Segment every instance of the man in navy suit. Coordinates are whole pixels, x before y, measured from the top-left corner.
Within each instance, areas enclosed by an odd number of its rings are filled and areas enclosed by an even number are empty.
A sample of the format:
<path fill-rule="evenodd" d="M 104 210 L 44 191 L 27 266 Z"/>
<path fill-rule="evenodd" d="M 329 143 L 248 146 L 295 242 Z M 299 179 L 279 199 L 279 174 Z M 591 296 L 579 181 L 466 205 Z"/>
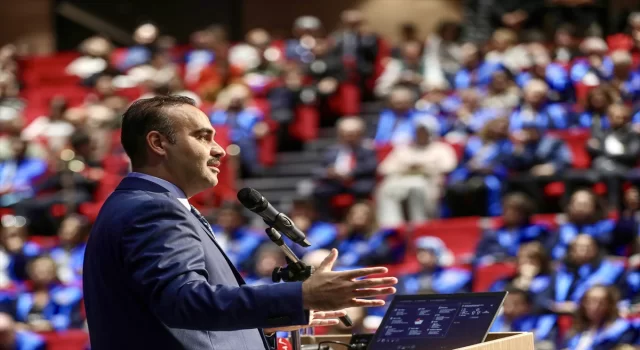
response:
<path fill-rule="evenodd" d="M 188 198 L 218 183 L 220 159 L 226 154 L 214 140 L 215 131 L 206 115 L 194 106 L 194 101 L 186 97 L 163 96 L 136 101 L 123 115 L 121 143 L 131 159 L 133 172 L 127 176 L 105 202 L 95 222 L 87 245 L 84 263 L 84 282 L 85 302 L 92 349 L 198 349 L 251 350 L 269 348 L 265 335 L 282 330 L 300 329 L 294 325 L 335 325 L 346 307 L 383 305 L 384 301 L 374 297 L 395 293 L 396 278 L 359 278 L 385 272 L 386 268 L 371 268 L 340 272 L 331 271 L 338 252 L 333 251 L 306 282 L 253 286 L 247 286 L 218 243 L 214 233 L 204 218 L 189 203 Z"/>

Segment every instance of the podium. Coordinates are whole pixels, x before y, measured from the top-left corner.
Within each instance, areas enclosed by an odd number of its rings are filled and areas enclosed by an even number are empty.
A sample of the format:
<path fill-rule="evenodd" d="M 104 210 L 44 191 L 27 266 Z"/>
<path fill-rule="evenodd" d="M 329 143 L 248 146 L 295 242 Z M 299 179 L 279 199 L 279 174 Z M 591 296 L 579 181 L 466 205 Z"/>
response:
<path fill-rule="evenodd" d="M 489 333 L 483 343 L 473 345 L 453 350 L 534 350 L 534 340 L 533 333 L 528 332 L 524 333 L 516 332 L 510 333 Z M 320 336 L 302 336 L 302 345 L 313 344 L 317 344 L 323 341 L 336 341 L 343 342 L 348 344 L 351 338 L 351 335 L 324 335 Z"/>

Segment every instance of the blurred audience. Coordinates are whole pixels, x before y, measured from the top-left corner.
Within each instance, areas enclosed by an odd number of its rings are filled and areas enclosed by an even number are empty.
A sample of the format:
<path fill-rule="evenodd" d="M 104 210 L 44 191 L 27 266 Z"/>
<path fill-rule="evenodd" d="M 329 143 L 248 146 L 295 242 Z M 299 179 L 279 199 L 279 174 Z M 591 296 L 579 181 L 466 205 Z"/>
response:
<path fill-rule="evenodd" d="M 394 227 L 402 224 L 406 221 L 418 223 L 439 217 L 438 206 L 443 190 L 446 175 L 457 167 L 457 156 L 452 146 L 437 139 L 437 132 L 434 125 L 431 125 L 430 120 L 415 119 L 415 142 L 409 145 L 396 146 L 378 167 L 378 174 L 384 177 L 377 190 L 376 198 L 377 208 L 377 215 L 383 227 Z M 405 200 L 407 204 L 408 220 L 404 220 L 403 207 Z"/>

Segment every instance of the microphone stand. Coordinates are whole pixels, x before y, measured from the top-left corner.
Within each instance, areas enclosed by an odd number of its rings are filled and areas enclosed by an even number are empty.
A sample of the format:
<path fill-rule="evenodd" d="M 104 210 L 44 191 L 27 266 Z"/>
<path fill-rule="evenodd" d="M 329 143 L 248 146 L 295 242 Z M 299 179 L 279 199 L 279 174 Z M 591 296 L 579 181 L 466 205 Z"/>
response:
<path fill-rule="evenodd" d="M 272 278 L 273 282 L 295 282 L 304 281 L 310 277 L 314 270 L 314 268 L 305 264 L 296 255 L 285 243 L 280 233 L 272 227 L 270 227 L 265 230 L 270 239 L 281 248 L 285 255 L 287 263 L 287 266 L 283 267 L 276 267 L 272 274 Z M 301 341 L 300 330 L 291 331 L 291 341 L 293 350 L 301 350 Z"/>

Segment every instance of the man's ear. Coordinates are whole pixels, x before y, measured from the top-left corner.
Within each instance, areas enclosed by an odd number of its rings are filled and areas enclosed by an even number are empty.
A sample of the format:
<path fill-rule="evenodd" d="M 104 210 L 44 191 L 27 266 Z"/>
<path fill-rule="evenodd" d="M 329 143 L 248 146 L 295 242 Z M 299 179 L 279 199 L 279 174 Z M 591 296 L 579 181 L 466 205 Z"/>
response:
<path fill-rule="evenodd" d="M 166 155 L 166 150 L 165 148 L 168 143 L 166 137 L 157 131 L 150 131 L 146 137 L 147 146 L 150 148 L 151 152 L 157 155 L 162 156 Z"/>

